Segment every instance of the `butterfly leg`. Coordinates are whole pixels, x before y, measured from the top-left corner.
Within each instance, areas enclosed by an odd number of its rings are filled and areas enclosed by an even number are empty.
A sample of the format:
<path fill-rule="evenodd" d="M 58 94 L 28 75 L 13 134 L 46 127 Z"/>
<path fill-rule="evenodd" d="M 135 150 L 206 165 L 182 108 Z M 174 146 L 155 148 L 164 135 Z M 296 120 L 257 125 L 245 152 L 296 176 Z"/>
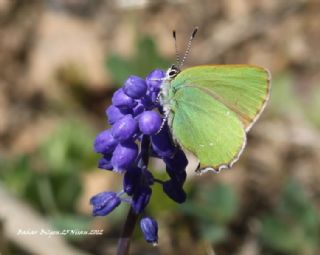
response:
<path fill-rule="evenodd" d="M 160 127 L 156 134 L 159 134 L 163 128 L 168 118 L 168 112 L 165 112 L 164 114 L 164 118 L 162 120 L 161 126 Z"/>
<path fill-rule="evenodd" d="M 157 96 L 156 101 L 156 103 L 161 103 L 161 97 L 163 97 L 163 94 L 161 89 Z M 153 78 L 149 80 L 152 81 L 161 81 L 163 82 L 168 80 L 168 78 L 164 77 L 162 78 Z"/>
<path fill-rule="evenodd" d="M 157 133 L 156 134 L 160 133 L 164 126 L 167 121 L 168 121 L 169 126 L 171 123 L 170 114 L 172 111 L 171 107 L 170 106 L 170 99 L 168 100 L 164 100 L 163 92 L 161 91 L 160 91 L 158 96 L 161 104 L 163 105 L 163 113 L 164 117 L 163 117 L 161 125 Z"/>
<path fill-rule="evenodd" d="M 160 100 L 162 96 L 161 91 L 160 91 L 157 96 L 156 101 L 157 104 L 161 103 L 161 100 Z"/>

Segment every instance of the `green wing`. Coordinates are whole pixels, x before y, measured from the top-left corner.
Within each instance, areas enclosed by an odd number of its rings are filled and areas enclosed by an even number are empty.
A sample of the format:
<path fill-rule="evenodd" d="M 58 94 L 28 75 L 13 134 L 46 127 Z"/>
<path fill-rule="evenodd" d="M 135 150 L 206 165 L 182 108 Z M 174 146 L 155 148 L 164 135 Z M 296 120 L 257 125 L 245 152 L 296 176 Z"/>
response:
<path fill-rule="evenodd" d="M 176 90 L 185 86 L 192 86 L 197 87 L 211 96 L 221 103 L 228 107 L 232 111 L 236 113 L 244 125 L 246 131 L 248 131 L 264 109 L 270 92 L 270 73 L 265 69 L 259 67 L 247 65 L 210 65 L 206 66 L 199 66 L 186 69 L 176 77 L 171 86 Z"/>
<path fill-rule="evenodd" d="M 211 168 L 217 172 L 223 168 L 230 167 L 240 154 L 244 147 L 246 142 L 246 135 L 242 123 L 237 117 L 235 113 L 209 95 L 197 88 L 193 87 L 186 87 L 182 90 L 178 90 L 174 98 L 174 103 L 172 107 L 173 114 L 172 125 L 173 136 L 182 147 L 193 153 L 199 160 L 201 169 Z"/>
<path fill-rule="evenodd" d="M 256 67 L 240 65 L 233 66 L 200 66 L 187 69 L 181 73 L 172 81 L 170 97 L 172 103 L 171 107 L 172 113 L 169 117 L 173 135 L 180 145 L 194 154 L 200 160 L 200 169 L 219 171 L 222 169 L 231 167 L 233 163 L 237 161 L 246 144 L 246 132 L 251 126 L 263 109 L 269 93 L 269 73 L 263 69 Z"/>

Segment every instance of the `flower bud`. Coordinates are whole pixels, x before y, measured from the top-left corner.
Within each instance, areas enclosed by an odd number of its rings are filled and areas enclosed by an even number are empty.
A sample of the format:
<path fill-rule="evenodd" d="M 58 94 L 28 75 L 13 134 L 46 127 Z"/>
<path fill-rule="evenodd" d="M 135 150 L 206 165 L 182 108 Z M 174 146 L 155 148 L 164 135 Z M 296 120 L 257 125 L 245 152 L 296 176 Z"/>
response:
<path fill-rule="evenodd" d="M 153 151 L 155 152 L 158 157 L 163 158 L 169 158 L 173 156 L 175 152 L 176 149 L 171 140 L 171 136 L 169 130 L 168 125 L 164 125 L 160 132 L 157 134 L 151 136 L 151 143 Z"/>
<path fill-rule="evenodd" d="M 146 135 L 153 135 L 157 133 L 160 129 L 162 121 L 162 119 L 158 113 L 154 111 L 146 111 L 142 113 L 139 119 L 139 127 L 141 132 Z"/>
<path fill-rule="evenodd" d="M 140 224 L 141 229 L 143 233 L 144 237 L 146 241 L 155 245 L 157 244 L 158 240 L 158 225 L 156 221 L 152 218 L 148 217 L 145 217 L 141 219 Z"/>
<path fill-rule="evenodd" d="M 152 174 L 149 170 L 146 170 L 143 172 L 144 176 L 144 181 L 148 186 L 149 184 L 149 186 L 154 184 L 154 178 Z"/>
<path fill-rule="evenodd" d="M 139 103 L 133 108 L 133 116 L 137 117 L 139 115 L 145 111 L 145 107 L 141 102 L 137 102 Z"/>
<path fill-rule="evenodd" d="M 138 99 L 145 95 L 147 90 L 147 85 L 144 79 L 141 78 L 137 76 L 131 75 L 126 81 L 123 88 L 125 93 L 130 97 L 136 99 Z"/>
<path fill-rule="evenodd" d="M 138 124 L 136 120 L 132 118 L 133 117 L 129 114 L 127 115 L 126 115 L 115 123 L 112 128 L 111 131 L 113 137 L 120 142 L 121 142 L 131 139 L 129 138 L 133 138 L 133 136 L 136 132 L 138 129 Z"/>
<path fill-rule="evenodd" d="M 149 96 L 152 102 L 155 106 L 159 106 L 158 98 L 159 92 L 150 92 Z"/>
<path fill-rule="evenodd" d="M 133 194 L 132 201 L 132 207 L 137 214 L 141 213 L 148 203 L 150 199 L 152 191 L 152 189 L 148 186 L 143 186 L 137 191 Z"/>
<path fill-rule="evenodd" d="M 141 184 L 141 179 L 142 169 L 138 167 L 133 167 L 129 169 L 128 169 L 125 174 L 124 176 L 123 183 L 124 190 L 129 196 L 133 195 L 133 194 L 136 190 L 140 188 Z"/>
<path fill-rule="evenodd" d="M 109 170 L 113 170 L 113 165 L 112 167 L 111 160 L 112 154 L 106 154 L 103 156 L 104 157 L 100 159 L 98 163 L 98 167 L 102 169 Z"/>
<path fill-rule="evenodd" d="M 151 74 L 150 72 L 146 78 L 146 82 L 148 87 L 150 91 L 159 91 L 162 83 L 164 81 L 160 80 L 165 77 L 165 72 L 163 70 L 159 69 L 156 69 L 151 72 Z"/>
<path fill-rule="evenodd" d="M 112 125 L 117 121 L 123 117 L 129 112 L 127 111 L 122 111 L 117 107 L 113 105 L 111 105 L 107 108 L 106 113 L 106 114 L 108 118 L 108 122 L 111 126 Z"/>
<path fill-rule="evenodd" d="M 120 88 L 113 94 L 112 101 L 113 105 L 119 108 L 124 110 L 125 109 L 129 109 L 133 108 L 136 104 L 136 103 L 133 98 L 132 98 L 125 94 L 122 88 Z"/>
<path fill-rule="evenodd" d="M 186 168 L 188 164 L 188 161 L 186 157 L 184 152 L 182 150 L 178 149 L 172 158 L 164 158 L 164 162 L 166 163 L 166 170 L 169 176 L 173 179 L 178 183 L 182 185 L 184 182 L 186 178 Z"/>
<path fill-rule="evenodd" d="M 164 158 L 165 163 L 171 167 L 175 167 L 175 168 L 179 167 L 181 169 L 185 169 L 187 167 L 188 163 L 188 161 L 184 152 L 180 149 L 177 149 L 173 157 L 168 158 Z"/>
<path fill-rule="evenodd" d="M 142 104 L 143 104 L 146 109 L 153 109 L 155 106 L 153 102 L 151 97 L 148 95 L 151 93 L 148 93 L 148 94 L 141 98 L 141 100 L 140 100 Z"/>
<path fill-rule="evenodd" d="M 105 153 L 110 153 L 114 150 L 118 143 L 111 134 L 111 129 L 108 129 L 98 134 L 94 142 L 94 148 L 95 152 L 100 153 L 107 154 Z"/>
<path fill-rule="evenodd" d="M 138 154 L 138 146 L 133 142 L 132 141 L 128 141 L 120 144 L 118 144 L 113 153 L 111 160 L 115 172 L 121 172 L 127 170 L 134 162 Z"/>
<path fill-rule="evenodd" d="M 187 176 L 185 168 L 173 167 L 172 167 L 168 165 L 166 167 L 166 171 L 172 180 L 174 180 L 177 184 L 182 185 L 185 181 Z"/>
<path fill-rule="evenodd" d="M 90 203 L 93 207 L 93 215 L 96 216 L 104 216 L 108 214 L 116 208 L 121 203 L 121 199 L 119 198 L 115 192 L 101 192 L 90 199 Z"/>
<path fill-rule="evenodd" d="M 166 194 L 173 200 L 178 203 L 182 203 L 185 202 L 186 198 L 186 194 L 180 184 L 173 180 L 170 180 L 163 183 L 163 189 Z"/>
<path fill-rule="evenodd" d="M 154 183 L 154 179 L 152 174 L 151 173 L 151 172 L 146 169 L 142 169 L 138 167 L 130 167 L 126 172 L 124 176 L 123 183 L 124 191 L 130 196 L 131 196 L 135 193 L 140 192 L 140 190 L 143 186 L 144 185 L 151 185 Z"/>

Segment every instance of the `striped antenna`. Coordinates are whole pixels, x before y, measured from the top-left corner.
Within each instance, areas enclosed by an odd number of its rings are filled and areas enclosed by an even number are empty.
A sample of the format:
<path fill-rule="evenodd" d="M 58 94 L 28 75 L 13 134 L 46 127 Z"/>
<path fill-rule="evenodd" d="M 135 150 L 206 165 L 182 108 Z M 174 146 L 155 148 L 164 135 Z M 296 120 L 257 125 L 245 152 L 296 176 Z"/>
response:
<path fill-rule="evenodd" d="M 185 53 L 181 62 L 179 66 L 179 70 L 182 67 L 189 53 L 190 53 L 192 42 L 198 30 L 198 27 L 195 27 L 191 35 L 187 45 Z"/>
<path fill-rule="evenodd" d="M 178 67 L 180 64 L 180 58 L 177 45 L 176 32 L 177 31 L 173 30 L 173 36 L 175 43 L 175 47 L 176 59 L 176 63 Z"/>

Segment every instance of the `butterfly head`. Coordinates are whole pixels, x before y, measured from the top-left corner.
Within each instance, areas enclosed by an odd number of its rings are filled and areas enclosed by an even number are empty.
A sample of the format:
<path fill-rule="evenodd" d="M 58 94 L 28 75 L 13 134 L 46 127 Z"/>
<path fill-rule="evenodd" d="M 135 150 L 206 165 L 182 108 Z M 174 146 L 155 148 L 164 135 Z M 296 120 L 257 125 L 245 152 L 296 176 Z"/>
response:
<path fill-rule="evenodd" d="M 170 78 L 168 79 L 173 79 L 181 72 L 180 68 L 173 64 L 168 70 L 166 74 L 166 77 Z"/>
<path fill-rule="evenodd" d="M 186 50 L 181 61 L 180 62 L 180 58 L 177 47 L 176 34 L 175 29 L 173 32 L 173 37 L 175 42 L 176 56 L 176 65 L 174 64 L 169 68 L 166 74 L 166 79 L 171 80 L 173 80 L 181 71 L 181 69 L 190 51 L 192 42 L 198 30 L 198 27 L 195 27 L 192 33 L 188 42 Z"/>

